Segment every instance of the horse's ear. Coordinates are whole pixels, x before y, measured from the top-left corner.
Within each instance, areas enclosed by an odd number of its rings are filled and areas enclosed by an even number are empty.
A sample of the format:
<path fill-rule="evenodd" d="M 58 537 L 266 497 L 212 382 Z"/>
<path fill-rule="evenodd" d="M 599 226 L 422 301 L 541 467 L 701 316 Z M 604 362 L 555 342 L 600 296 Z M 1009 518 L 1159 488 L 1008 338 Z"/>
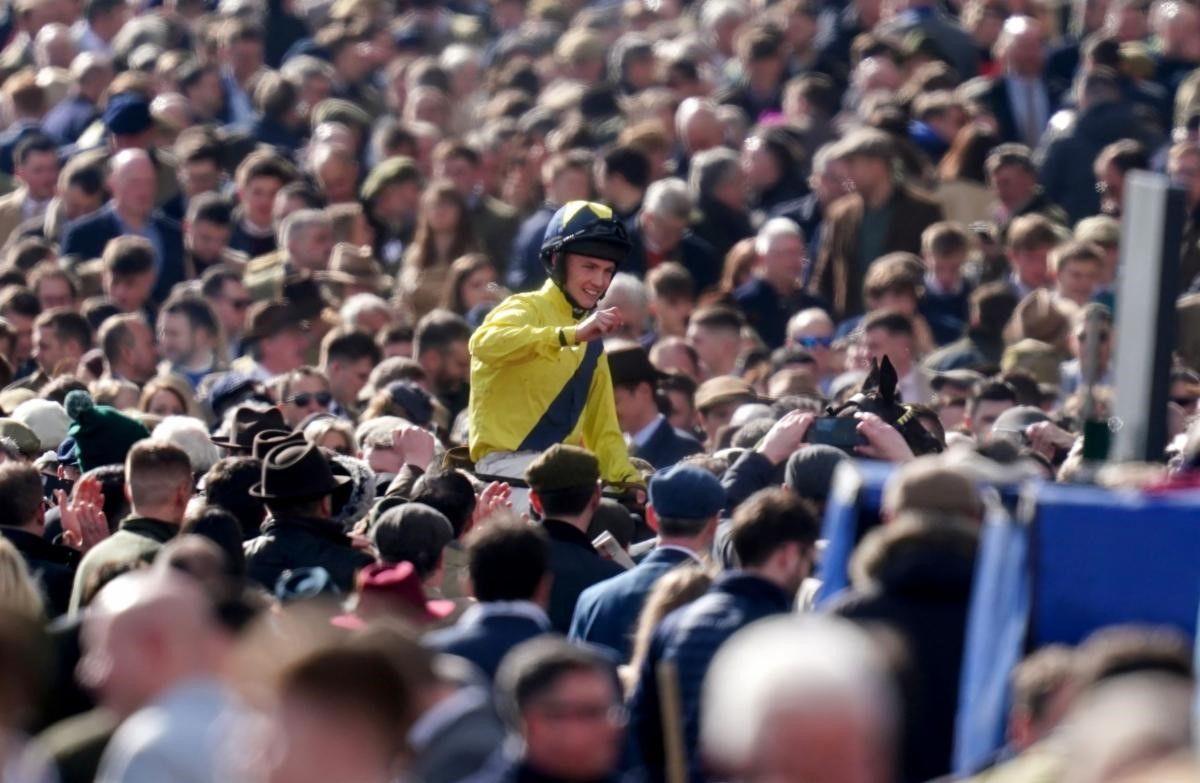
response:
<path fill-rule="evenodd" d="M 871 362 L 870 369 L 867 376 L 862 382 L 860 386 L 860 392 L 866 392 L 878 387 L 880 379 L 880 369 L 876 359 L 872 357 Z"/>
<path fill-rule="evenodd" d="M 879 366 L 878 376 L 878 389 L 881 399 L 888 404 L 893 404 L 897 401 L 896 396 L 896 389 L 898 381 L 898 376 L 894 367 L 887 356 L 885 354 Z"/>

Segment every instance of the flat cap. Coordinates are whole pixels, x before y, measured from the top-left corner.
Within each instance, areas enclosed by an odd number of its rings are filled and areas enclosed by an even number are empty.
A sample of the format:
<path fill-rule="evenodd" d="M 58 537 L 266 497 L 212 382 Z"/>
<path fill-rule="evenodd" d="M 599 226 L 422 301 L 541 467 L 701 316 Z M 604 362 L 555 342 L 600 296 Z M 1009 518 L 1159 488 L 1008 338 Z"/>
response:
<path fill-rule="evenodd" d="M 931 387 L 936 391 L 940 390 L 947 385 L 968 388 L 972 387 L 985 379 L 981 373 L 973 370 L 962 368 L 938 373 L 933 376 L 930 382 Z"/>
<path fill-rule="evenodd" d="M 525 478 L 531 489 L 540 492 L 548 492 L 594 486 L 600 479 L 599 462 L 595 455 L 585 449 L 576 446 L 556 444 L 548 448 L 526 468 Z"/>
<path fill-rule="evenodd" d="M 407 156 L 394 156 L 379 162 L 370 172 L 360 189 L 360 195 L 363 200 L 369 202 L 381 193 L 387 186 L 411 181 L 421 184 L 422 176 L 415 161 Z"/>

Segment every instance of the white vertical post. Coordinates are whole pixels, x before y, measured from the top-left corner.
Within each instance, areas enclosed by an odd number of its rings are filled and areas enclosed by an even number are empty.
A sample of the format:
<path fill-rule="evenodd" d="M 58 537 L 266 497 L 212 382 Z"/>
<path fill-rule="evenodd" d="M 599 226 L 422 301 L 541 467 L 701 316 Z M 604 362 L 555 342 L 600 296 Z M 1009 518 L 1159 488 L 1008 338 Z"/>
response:
<path fill-rule="evenodd" d="M 1184 213 L 1182 193 L 1162 174 L 1135 170 L 1126 175 L 1120 243 L 1120 259 L 1115 318 L 1114 375 L 1116 382 L 1115 421 L 1120 425 L 1115 434 L 1111 459 L 1115 461 L 1160 460 L 1166 440 L 1166 405 L 1175 328 L 1175 303 L 1179 284 L 1180 244 Z"/>

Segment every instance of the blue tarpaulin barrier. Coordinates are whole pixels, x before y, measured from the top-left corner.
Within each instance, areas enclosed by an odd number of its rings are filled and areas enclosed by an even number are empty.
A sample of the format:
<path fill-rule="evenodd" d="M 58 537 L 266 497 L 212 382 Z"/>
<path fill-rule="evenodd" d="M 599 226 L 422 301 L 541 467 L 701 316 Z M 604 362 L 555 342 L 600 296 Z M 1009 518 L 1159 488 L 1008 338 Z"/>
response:
<path fill-rule="evenodd" d="M 1081 486 L 1045 484 L 1027 486 L 1028 498 L 1016 520 L 998 514 L 985 525 L 979 551 L 966 638 L 954 768 L 959 775 L 972 773 L 1001 747 L 1008 702 L 1008 680 L 1013 666 L 1029 651 L 1050 643 L 1077 644 L 1095 630 L 1109 625 L 1131 623 L 1172 626 L 1194 637 L 1200 600 L 1200 492 L 1151 495 Z"/>

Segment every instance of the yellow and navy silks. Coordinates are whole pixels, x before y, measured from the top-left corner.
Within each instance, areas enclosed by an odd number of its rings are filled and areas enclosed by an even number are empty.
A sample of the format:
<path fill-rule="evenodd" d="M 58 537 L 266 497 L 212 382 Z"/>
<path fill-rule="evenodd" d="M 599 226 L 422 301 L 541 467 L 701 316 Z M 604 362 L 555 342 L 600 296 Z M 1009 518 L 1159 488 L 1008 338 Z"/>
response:
<path fill-rule="evenodd" d="M 629 460 L 627 448 L 617 420 L 610 372 L 600 339 L 578 344 L 575 338 L 577 322 L 567 298 L 551 280 L 538 291 L 510 296 L 490 313 L 471 338 L 470 425 L 470 456 L 475 463 L 494 451 L 541 451 L 558 442 L 586 447 L 597 455 L 603 479 L 607 482 L 641 482 L 640 476 Z"/>

